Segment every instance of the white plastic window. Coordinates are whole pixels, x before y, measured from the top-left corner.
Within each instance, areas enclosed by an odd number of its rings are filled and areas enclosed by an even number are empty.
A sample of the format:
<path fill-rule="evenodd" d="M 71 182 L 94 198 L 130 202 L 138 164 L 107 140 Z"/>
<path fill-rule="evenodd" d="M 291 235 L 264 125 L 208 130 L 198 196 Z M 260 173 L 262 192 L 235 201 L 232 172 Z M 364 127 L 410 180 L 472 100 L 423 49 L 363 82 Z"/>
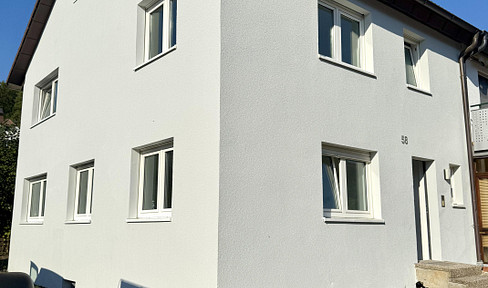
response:
<path fill-rule="evenodd" d="M 146 9 L 145 32 L 145 61 L 149 60 L 167 51 L 172 47 L 176 45 L 176 22 L 177 0 L 165 0 L 158 2 L 154 5 Z"/>
<path fill-rule="evenodd" d="M 362 217 L 369 218 L 373 217 L 371 190 L 371 178 L 370 173 L 371 153 L 348 148 L 344 148 L 333 146 L 324 146 L 322 153 L 322 171 L 323 203 L 324 215 L 327 217 Z"/>
<path fill-rule="evenodd" d="M 42 120 L 47 118 L 52 115 L 55 114 L 58 95 L 58 81 L 59 80 L 55 79 L 39 90 L 39 102 L 38 121 L 42 121 Z"/>
<path fill-rule="evenodd" d="M 173 148 L 169 148 L 167 149 L 162 149 L 141 153 L 140 158 L 139 186 L 138 205 L 138 214 L 139 218 L 164 217 L 170 217 L 172 209 L 173 183 Z"/>
<path fill-rule="evenodd" d="M 364 21 L 364 16 L 352 10 L 332 2 L 326 2 L 320 1 L 318 4 L 318 43 L 319 54 L 347 64 L 361 68 L 365 68 L 363 51 Z"/>
<path fill-rule="evenodd" d="M 46 178 L 44 177 L 39 179 L 30 181 L 29 186 L 28 209 L 28 213 L 27 222 L 42 222 L 44 218 L 46 196 L 47 182 Z"/>
<path fill-rule="evenodd" d="M 93 183 L 94 175 L 94 168 L 91 163 L 88 167 L 84 167 L 77 170 L 76 175 L 76 186 L 75 197 L 74 216 L 74 220 L 89 220 L 91 216 L 92 208 Z"/>

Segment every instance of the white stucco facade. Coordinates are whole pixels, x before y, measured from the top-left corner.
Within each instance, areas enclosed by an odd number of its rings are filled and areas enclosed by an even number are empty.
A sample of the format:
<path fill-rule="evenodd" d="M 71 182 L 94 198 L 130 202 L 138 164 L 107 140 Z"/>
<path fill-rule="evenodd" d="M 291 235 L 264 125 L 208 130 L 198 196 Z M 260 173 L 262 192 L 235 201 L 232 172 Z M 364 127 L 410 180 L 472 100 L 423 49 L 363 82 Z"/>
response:
<path fill-rule="evenodd" d="M 339 1 L 365 17 L 361 70 L 317 55 L 317 1 L 296 2 L 256 1 L 178 1 L 177 48 L 149 64 L 140 66 L 141 33 L 138 1 L 110 1 L 57 1 L 27 72 L 24 88 L 23 114 L 12 231 L 9 271 L 30 271 L 32 263 L 76 282 L 76 287 L 118 287 L 123 280 L 146 287 L 415 287 L 414 263 L 418 261 L 412 168 L 412 160 L 422 160 L 429 165 L 426 173 L 432 259 L 476 264 L 476 255 L 458 58 L 462 45 L 376 1 Z M 326 143 L 373 152 L 370 195 L 375 217 L 323 221 L 322 145 Z M 134 148 L 173 138 L 174 160 L 172 218 L 165 222 L 130 221 L 134 204 Z M 70 170 L 71 165 L 94 160 L 94 175 L 91 223 L 73 223 L 68 219 Z M 35 109 L 35 86 L 57 68 L 59 85 L 56 115 L 33 126 L 32 114 Z M 40 225 L 26 222 L 26 179 L 45 173 L 47 184 L 44 221 Z M 406 34 L 420 37 L 418 69 L 421 90 L 406 86 L 404 44 Z M 453 208 L 449 183 L 444 178 L 444 170 L 459 165 L 463 205 Z"/>
<path fill-rule="evenodd" d="M 193 3 L 180 1 L 178 9 L 182 11 L 178 16 L 178 36 L 176 49 L 153 63 L 134 71 L 137 65 L 136 50 L 138 1 L 92 1 L 80 0 L 75 3 L 71 1 L 57 1 L 31 64 L 25 81 L 22 125 L 23 129 L 18 167 L 17 189 L 9 266 L 10 271 L 29 271 L 31 261 L 40 268 L 46 268 L 70 280 L 76 281 L 76 287 L 117 287 L 122 279 L 146 287 L 217 287 L 217 259 L 219 136 L 219 80 L 220 74 L 219 1 Z M 171 138 L 174 142 L 174 189 L 172 222 L 128 223 L 130 202 L 131 160 L 133 148 Z M 94 159 L 94 177 L 91 224 L 65 224 L 67 218 L 69 166 Z M 47 173 L 47 188 L 44 221 L 42 225 L 27 225 L 21 218 L 24 179 L 43 173 Z M 58 67 L 59 91 L 56 115 L 32 128 L 34 86 Z"/>
<path fill-rule="evenodd" d="M 446 38 L 397 12 L 374 1 L 351 1 L 369 12 L 374 66 L 372 77 L 319 60 L 317 56 L 317 2 L 311 1 L 297 5 L 278 5 L 274 2 L 233 1 L 222 3 L 222 53 L 219 242 L 219 283 L 221 287 L 413 287 L 415 278 L 413 266 L 416 261 L 416 239 L 412 184 L 412 158 L 433 160 L 428 177 L 430 198 L 433 259 L 476 263 L 467 156 L 465 144 L 458 59 L 461 47 Z M 379 188 L 381 216 L 385 224 L 324 223 L 322 216 L 321 146 L 323 142 L 376 151 L 379 159 Z M 406 87 L 403 47 L 404 28 L 424 38 L 420 46 L 428 66 L 423 72 L 428 74 L 430 96 Z M 449 164 L 461 165 L 465 209 L 454 209 L 451 204 L 449 184 L 444 180 L 443 170 L 449 168 Z M 408 146 L 401 143 L 401 135 L 409 136 Z M 445 196 L 446 206 L 441 208 L 441 195 Z"/>

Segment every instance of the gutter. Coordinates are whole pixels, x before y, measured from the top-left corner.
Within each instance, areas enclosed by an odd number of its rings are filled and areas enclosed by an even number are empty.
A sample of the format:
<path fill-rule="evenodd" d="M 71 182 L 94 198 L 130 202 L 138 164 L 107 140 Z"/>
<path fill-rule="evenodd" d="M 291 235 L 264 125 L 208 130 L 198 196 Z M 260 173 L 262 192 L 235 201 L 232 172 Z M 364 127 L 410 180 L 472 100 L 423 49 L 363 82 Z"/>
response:
<path fill-rule="evenodd" d="M 478 216 L 478 205 L 476 190 L 474 171 L 474 164 L 472 140 L 470 120 L 470 114 L 466 70 L 466 60 L 467 60 L 484 50 L 488 42 L 488 33 L 479 31 L 473 36 L 471 45 L 470 45 L 462 51 L 459 57 L 460 73 L 463 102 L 464 118 L 466 142 L 468 157 L 469 174 L 470 178 L 471 194 L 473 213 L 473 221 L 474 227 L 477 262 L 482 262 L 482 256 L 480 244 L 481 243 Z"/>

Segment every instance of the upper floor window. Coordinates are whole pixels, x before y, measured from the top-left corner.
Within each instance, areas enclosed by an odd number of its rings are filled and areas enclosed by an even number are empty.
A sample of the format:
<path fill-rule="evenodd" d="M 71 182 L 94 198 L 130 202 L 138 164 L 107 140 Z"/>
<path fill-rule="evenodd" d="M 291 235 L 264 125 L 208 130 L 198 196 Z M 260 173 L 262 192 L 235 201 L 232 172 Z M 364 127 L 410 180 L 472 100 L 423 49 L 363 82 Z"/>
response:
<path fill-rule="evenodd" d="M 39 121 L 40 121 L 52 115 L 56 112 L 56 106 L 58 90 L 58 79 L 56 79 L 46 85 L 40 89 L 40 94 L 39 117 Z"/>
<path fill-rule="evenodd" d="M 363 35 L 364 37 L 364 16 L 350 9 L 338 4 L 320 1 L 318 5 L 318 34 L 319 54 L 326 57 L 364 69 Z"/>
<path fill-rule="evenodd" d="M 414 57 L 417 56 L 417 50 L 416 45 L 415 45 L 405 42 L 404 46 L 405 62 L 406 76 L 406 80 L 407 84 L 417 87 L 416 66 L 417 61 L 418 57 Z"/>
<path fill-rule="evenodd" d="M 403 47 L 405 71 L 405 80 L 407 85 L 410 89 L 430 95 L 429 70 L 427 59 L 426 45 L 423 38 L 413 32 L 404 29 Z"/>
<path fill-rule="evenodd" d="M 176 45 L 176 24 L 177 0 L 166 0 L 162 1 L 158 1 L 153 5 L 146 9 L 145 24 L 145 61 L 149 60 L 167 51 L 172 47 Z"/>
<path fill-rule="evenodd" d="M 35 86 L 34 100 L 33 123 L 34 124 L 41 122 L 46 119 L 56 114 L 57 108 L 58 94 L 59 88 L 58 73 L 58 69 L 57 69 L 51 73 L 47 76 Z"/>

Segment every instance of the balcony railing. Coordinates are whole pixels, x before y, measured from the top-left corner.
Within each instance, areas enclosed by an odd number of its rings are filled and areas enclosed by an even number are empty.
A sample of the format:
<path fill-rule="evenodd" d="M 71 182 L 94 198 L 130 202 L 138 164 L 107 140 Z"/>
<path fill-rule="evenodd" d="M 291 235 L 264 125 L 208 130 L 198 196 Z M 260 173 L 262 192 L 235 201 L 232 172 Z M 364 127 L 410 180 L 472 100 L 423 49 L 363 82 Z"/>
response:
<path fill-rule="evenodd" d="M 480 103 L 482 104 L 471 105 L 471 122 L 472 136 L 473 146 L 474 152 L 485 151 L 483 150 L 488 150 L 488 103 Z"/>

